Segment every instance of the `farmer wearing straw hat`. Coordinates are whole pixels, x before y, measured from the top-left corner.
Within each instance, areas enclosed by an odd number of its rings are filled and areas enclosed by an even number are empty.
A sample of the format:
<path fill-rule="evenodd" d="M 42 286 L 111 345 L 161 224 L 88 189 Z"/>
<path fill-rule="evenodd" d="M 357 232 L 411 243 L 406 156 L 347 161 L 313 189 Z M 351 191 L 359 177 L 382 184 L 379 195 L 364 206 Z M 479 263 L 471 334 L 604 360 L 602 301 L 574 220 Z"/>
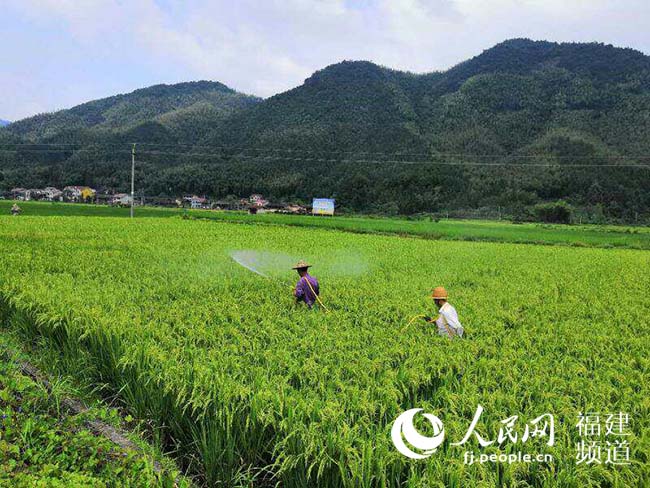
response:
<path fill-rule="evenodd" d="M 438 309 L 439 314 L 436 318 L 428 317 L 423 318 L 429 323 L 435 322 L 439 334 L 451 338 L 457 336 L 462 337 L 464 330 L 458 318 L 457 312 L 453 306 L 447 302 L 448 294 L 444 287 L 440 286 L 433 289 L 432 297 Z"/>
<path fill-rule="evenodd" d="M 319 291 L 319 284 L 317 279 L 308 273 L 308 269 L 312 266 L 301 259 L 292 269 L 296 270 L 301 278 L 298 281 L 294 290 L 294 294 L 297 303 L 302 302 L 306 303 L 310 310 L 318 299 Z"/>

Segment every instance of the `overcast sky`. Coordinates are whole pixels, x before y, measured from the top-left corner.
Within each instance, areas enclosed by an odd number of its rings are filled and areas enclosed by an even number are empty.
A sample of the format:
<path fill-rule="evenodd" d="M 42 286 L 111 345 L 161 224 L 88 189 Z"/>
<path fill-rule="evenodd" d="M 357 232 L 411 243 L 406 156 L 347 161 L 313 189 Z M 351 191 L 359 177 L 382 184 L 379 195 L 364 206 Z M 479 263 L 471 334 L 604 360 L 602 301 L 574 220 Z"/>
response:
<path fill-rule="evenodd" d="M 301 84 L 313 71 L 345 59 L 364 59 L 397 69 L 421 72 L 446 69 L 506 39 L 516 37 L 562 41 L 599 41 L 650 53 L 650 0 L 246 0 L 0 0 L 0 118 L 14 120 L 38 113 L 74 106 L 79 103 L 155 84 L 204 79 L 220 81 L 237 90 L 266 97 Z"/>

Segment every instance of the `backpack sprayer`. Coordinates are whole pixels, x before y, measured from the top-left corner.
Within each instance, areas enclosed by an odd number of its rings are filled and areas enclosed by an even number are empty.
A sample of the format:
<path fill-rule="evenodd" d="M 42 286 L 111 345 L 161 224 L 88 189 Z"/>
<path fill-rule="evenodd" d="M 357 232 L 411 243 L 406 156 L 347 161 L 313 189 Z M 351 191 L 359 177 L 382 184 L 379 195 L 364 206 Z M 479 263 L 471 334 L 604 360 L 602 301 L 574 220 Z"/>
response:
<path fill-rule="evenodd" d="M 317 293 L 316 293 L 309 280 L 305 278 L 305 281 L 308 285 L 311 291 L 315 297 L 320 306 L 322 306 L 326 313 L 330 311 L 329 310 L 324 304 Z"/>

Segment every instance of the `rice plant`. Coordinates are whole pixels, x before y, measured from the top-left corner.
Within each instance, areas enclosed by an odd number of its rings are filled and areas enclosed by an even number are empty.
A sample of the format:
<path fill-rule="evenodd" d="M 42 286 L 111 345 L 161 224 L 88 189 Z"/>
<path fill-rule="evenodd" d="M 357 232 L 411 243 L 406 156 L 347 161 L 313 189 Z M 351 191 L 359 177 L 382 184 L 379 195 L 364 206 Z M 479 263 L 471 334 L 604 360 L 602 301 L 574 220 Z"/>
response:
<path fill-rule="evenodd" d="M 187 469 L 200 475 L 207 485 L 276 484 L 287 487 L 552 486 L 641 486 L 650 477 L 649 366 L 647 351 L 650 332 L 650 253 L 643 251 L 420 240 L 389 236 L 349 234 L 330 230 L 152 218 L 132 221 L 113 217 L 27 217 L 18 219 L 2 218 L 0 295 L 3 315 L 28 337 L 45 337 L 78 374 L 111 388 L 135 418 L 149 419 L 161 444 L 177 454 Z M 441 415 L 450 438 L 461 439 L 479 402 L 486 409 L 480 425 L 494 437 L 494 426 L 511 415 L 529 418 L 551 411 L 558 420 L 553 463 L 536 465 L 506 464 L 464 465 L 460 450 L 446 444 L 427 461 L 409 461 L 390 442 L 390 426 L 398 414 L 416 406 Z M 575 463 L 575 415 L 585 409 L 628 412 L 632 419 L 632 464 L 625 466 L 582 466 Z M 313 262 L 329 313 L 295 306 L 289 288 L 296 276 L 287 268 L 256 275 L 229 258 L 232 250 L 280 253 Z M 467 330 L 464 340 L 448 341 L 423 322 L 406 325 L 412 316 L 433 310 L 427 293 L 437 284 L 445 284 Z"/>

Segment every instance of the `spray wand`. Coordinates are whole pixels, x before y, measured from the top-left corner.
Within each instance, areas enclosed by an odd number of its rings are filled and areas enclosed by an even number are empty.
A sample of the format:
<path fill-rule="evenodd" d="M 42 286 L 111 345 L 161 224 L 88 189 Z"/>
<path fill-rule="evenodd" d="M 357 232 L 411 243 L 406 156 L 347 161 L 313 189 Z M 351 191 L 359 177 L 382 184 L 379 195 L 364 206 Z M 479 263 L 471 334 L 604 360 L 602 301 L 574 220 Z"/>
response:
<path fill-rule="evenodd" d="M 412 323 L 418 319 L 424 319 L 428 322 L 431 323 L 437 321 L 437 320 L 439 316 L 435 317 L 429 317 L 423 314 L 419 314 L 412 317 L 411 318 L 408 322 L 406 326 L 402 329 L 402 332 L 409 328 Z"/>
<path fill-rule="evenodd" d="M 272 282 L 279 283 L 292 289 L 294 288 L 290 285 L 289 285 L 283 280 L 275 279 L 268 275 L 260 271 L 250 264 L 247 264 L 243 258 L 236 253 L 229 255 L 235 262 L 252 272 L 267 279 Z M 329 312 L 329 310 L 322 301 L 319 296 L 315 291 L 308 279 L 305 280 L 311 291 L 315 297 L 320 306 L 327 312 Z"/>
<path fill-rule="evenodd" d="M 420 315 L 416 315 L 411 318 L 406 325 L 402 330 L 402 332 L 403 332 L 410 327 L 411 324 L 416 320 L 422 318 L 426 318 L 426 315 L 422 314 L 418 314 Z"/>

